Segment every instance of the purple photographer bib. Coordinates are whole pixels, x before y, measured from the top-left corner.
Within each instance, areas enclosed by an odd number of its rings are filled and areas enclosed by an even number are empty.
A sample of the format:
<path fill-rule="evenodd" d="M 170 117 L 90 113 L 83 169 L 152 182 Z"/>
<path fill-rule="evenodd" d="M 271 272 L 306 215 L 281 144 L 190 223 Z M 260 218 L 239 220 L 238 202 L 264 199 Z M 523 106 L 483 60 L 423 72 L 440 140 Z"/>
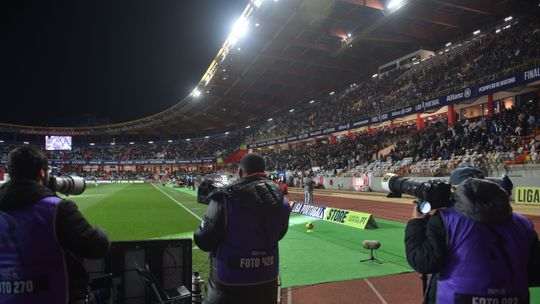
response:
<path fill-rule="evenodd" d="M 440 210 L 447 229 L 448 250 L 444 268 L 440 271 L 437 290 L 437 303 L 529 303 L 527 275 L 527 268 L 532 242 L 532 235 L 533 227 L 529 220 L 521 215 L 513 213 L 512 221 L 506 224 L 490 226 L 478 223 L 450 208 Z"/>
<path fill-rule="evenodd" d="M 55 226 L 56 209 L 62 198 L 57 197 L 47 197 L 34 204 L 13 211 L 5 212 L 0 211 L 0 303 L 67 303 L 67 277 L 64 257 L 64 253 L 56 239 Z"/>
<path fill-rule="evenodd" d="M 222 283 L 228 285 L 246 285 L 259 284 L 276 280 L 278 276 L 279 266 L 279 255 L 278 244 L 280 232 L 284 229 L 283 225 L 288 225 L 289 207 L 285 200 L 279 209 L 276 208 L 264 215 L 239 205 L 230 198 L 227 198 L 227 226 L 225 236 L 217 251 L 217 276 Z"/>

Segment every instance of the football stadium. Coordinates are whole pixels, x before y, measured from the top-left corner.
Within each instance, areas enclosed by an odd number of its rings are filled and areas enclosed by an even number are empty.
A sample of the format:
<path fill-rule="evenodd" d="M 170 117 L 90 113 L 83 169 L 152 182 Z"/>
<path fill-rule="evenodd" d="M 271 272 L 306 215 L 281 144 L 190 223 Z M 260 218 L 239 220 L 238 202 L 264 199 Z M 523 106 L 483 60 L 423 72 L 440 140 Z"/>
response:
<path fill-rule="evenodd" d="M 205 1 L 126 1 L 86 3 L 27 1 L 8 7 L 4 39 L 0 126 L 0 303 L 282 303 L 286 304 L 421 303 L 540 303 L 540 108 L 540 2 L 519 0 L 255 0 Z"/>

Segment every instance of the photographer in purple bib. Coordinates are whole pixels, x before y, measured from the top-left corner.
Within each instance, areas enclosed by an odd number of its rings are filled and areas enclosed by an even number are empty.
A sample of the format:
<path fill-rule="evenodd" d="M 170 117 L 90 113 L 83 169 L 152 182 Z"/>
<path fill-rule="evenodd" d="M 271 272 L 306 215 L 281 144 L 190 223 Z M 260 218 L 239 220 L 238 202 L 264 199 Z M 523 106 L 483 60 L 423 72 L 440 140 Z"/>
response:
<path fill-rule="evenodd" d="M 242 303 L 275 304 L 277 300 L 279 261 L 278 241 L 284 237 L 288 229 L 290 207 L 281 190 L 279 185 L 266 178 L 264 160 L 260 155 L 251 153 L 244 156 L 240 162 L 239 179 L 230 186 L 217 190 L 209 194 L 210 201 L 206 215 L 194 235 L 194 241 L 200 249 L 209 252 L 210 260 L 210 272 L 207 291 L 203 303 L 208 304 Z"/>
<path fill-rule="evenodd" d="M 20 147 L 11 151 L 8 157 L 8 170 L 11 180 L 0 188 L 0 303 L 17 304 L 46 303 L 67 303 L 72 304 L 95 303 L 88 287 L 88 276 L 81 262 L 81 258 L 103 258 L 108 252 L 110 243 L 105 232 L 92 227 L 79 211 L 74 202 L 58 197 L 52 189 L 58 188 L 60 182 L 67 179 L 49 177 L 48 162 L 43 152 L 33 147 Z M 81 193 L 84 189 L 84 183 L 81 178 L 82 189 Z"/>
<path fill-rule="evenodd" d="M 513 212 L 509 200 L 511 186 L 505 178 L 501 181 L 488 180 L 480 170 L 468 167 L 453 170 L 449 180 L 451 192 L 448 203 L 440 204 L 432 200 L 433 209 L 424 206 L 414 208 L 412 218 L 407 225 L 405 235 L 406 254 L 409 264 L 421 274 L 431 274 L 424 297 L 424 303 L 456 304 L 491 303 L 530 303 L 528 287 L 540 285 L 540 247 L 537 234 L 530 220 L 519 214 Z M 443 183 L 426 183 L 428 189 L 440 189 Z"/>

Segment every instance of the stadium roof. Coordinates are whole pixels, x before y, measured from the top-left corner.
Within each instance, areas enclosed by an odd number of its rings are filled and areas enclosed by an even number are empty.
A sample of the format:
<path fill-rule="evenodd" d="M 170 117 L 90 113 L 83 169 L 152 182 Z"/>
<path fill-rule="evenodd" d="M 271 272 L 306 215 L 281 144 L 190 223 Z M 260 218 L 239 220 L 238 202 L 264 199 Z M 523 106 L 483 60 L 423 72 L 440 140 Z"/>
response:
<path fill-rule="evenodd" d="M 446 44 L 486 26 L 502 22 L 508 15 L 518 15 L 535 5 L 534 1 L 485 0 L 388 0 L 252 0 L 245 9 L 244 14 L 192 94 L 174 106 L 160 113 L 139 120 L 109 126 L 82 128 L 105 133 L 187 134 L 215 133 L 244 127 L 258 121 L 263 121 L 345 85 L 363 80 L 375 73 L 380 65 L 419 49 L 438 50 Z"/>

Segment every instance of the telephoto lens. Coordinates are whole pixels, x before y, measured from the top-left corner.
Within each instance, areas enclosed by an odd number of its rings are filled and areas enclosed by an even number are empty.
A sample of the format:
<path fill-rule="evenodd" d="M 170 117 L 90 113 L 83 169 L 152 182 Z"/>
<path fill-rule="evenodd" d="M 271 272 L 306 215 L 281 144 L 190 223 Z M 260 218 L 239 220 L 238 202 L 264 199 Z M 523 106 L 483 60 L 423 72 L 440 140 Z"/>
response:
<path fill-rule="evenodd" d="M 51 176 L 49 182 L 49 187 L 52 191 L 59 192 L 66 195 L 78 195 L 83 193 L 86 188 L 86 184 L 85 180 L 81 177 L 75 176 Z"/>

